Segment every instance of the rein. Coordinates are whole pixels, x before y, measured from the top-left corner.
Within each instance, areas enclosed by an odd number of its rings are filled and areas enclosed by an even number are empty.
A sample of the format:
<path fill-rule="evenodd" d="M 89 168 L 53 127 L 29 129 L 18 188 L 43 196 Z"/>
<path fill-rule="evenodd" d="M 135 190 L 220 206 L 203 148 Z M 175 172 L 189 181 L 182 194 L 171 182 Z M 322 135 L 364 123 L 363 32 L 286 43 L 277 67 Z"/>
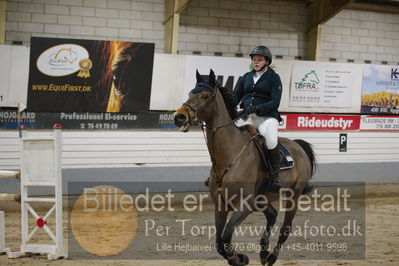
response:
<path fill-rule="evenodd" d="M 189 109 L 196 115 L 192 122 L 189 114 L 188 114 L 190 126 L 194 122 L 201 124 L 201 128 L 207 145 L 209 148 L 209 144 L 204 128 L 213 129 L 213 135 L 215 135 L 218 129 L 228 126 L 234 123 L 236 119 L 232 119 L 228 122 L 221 125 L 215 126 L 207 125 L 202 121 L 198 120 L 198 113 L 207 107 L 211 103 L 216 99 L 217 89 L 218 89 L 217 85 L 213 87 L 207 84 L 202 83 L 198 83 L 197 86 L 206 87 L 208 91 L 212 91 L 211 97 L 213 97 L 202 105 L 196 110 L 189 104 L 186 102 L 182 104 Z M 218 177 L 215 171 L 216 177 L 216 181 L 220 184 L 224 177 L 228 172 L 234 165 L 246 148 L 250 142 L 251 142 L 257 137 L 257 133 L 245 141 L 244 145 L 241 149 L 236 155 L 232 161 L 223 171 L 222 176 Z M 213 164 L 217 163 L 213 159 L 211 154 L 210 158 Z M 240 119 L 240 116 L 236 117 Z"/>
<path fill-rule="evenodd" d="M 220 184 L 224 177 L 228 172 L 234 165 L 238 159 L 244 151 L 248 144 L 254 140 L 257 136 L 258 135 L 253 135 L 252 137 L 247 140 L 246 141 L 239 153 L 235 156 L 233 160 L 224 170 L 221 176 L 219 177 L 216 176 L 216 181 Z M 217 173 L 216 174 L 217 176 Z"/>

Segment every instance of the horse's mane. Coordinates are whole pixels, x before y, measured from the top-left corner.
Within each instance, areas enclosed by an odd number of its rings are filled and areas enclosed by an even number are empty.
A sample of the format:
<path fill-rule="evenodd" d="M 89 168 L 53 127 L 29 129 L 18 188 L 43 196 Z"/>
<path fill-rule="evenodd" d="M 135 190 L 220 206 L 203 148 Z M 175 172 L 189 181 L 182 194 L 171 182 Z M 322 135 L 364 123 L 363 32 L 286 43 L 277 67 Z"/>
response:
<path fill-rule="evenodd" d="M 224 101 L 226 107 L 230 116 L 233 120 L 237 118 L 238 117 L 238 113 L 237 109 L 238 101 L 233 92 L 233 91 L 225 87 L 222 87 L 219 81 L 215 81 L 215 78 L 214 73 L 211 69 L 210 77 L 213 75 L 213 79 L 209 79 L 204 81 L 201 76 L 197 69 L 197 84 L 195 88 L 193 90 L 197 89 L 197 85 L 204 84 L 205 84 L 213 88 L 216 87 L 220 92 Z"/>
<path fill-rule="evenodd" d="M 220 91 L 227 109 L 231 119 L 235 119 L 238 117 L 238 113 L 237 108 L 238 103 L 237 99 L 234 94 L 231 90 L 225 87 L 218 87 L 219 91 Z"/>

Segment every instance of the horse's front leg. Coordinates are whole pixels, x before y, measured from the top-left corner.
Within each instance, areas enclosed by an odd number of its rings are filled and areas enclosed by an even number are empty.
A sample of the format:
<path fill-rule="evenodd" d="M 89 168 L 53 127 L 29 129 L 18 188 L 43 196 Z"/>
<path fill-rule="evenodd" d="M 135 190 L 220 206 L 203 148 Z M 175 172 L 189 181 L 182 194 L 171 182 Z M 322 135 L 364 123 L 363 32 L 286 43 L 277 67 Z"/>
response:
<path fill-rule="evenodd" d="M 223 229 L 224 229 L 226 222 L 228 214 L 228 212 L 223 210 L 219 210 L 217 205 L 216 207 L 215 205 L 215 217 L 216 237 L 216 245 L 218 253 L 221 255 L 226 259 L 227 259 L 227 257 L 223 247 L 222 238 Z"/>
<path fill-rule="evenodd" d="M 237 254 L 234 249 L 234 247 L 231 242 L 234 231 L 235 228 L 240 225 L 251 212 L 250 210 L 246 210 L 242 211 L 234 211 L 223 232 L 222 238 L 222 242 L 225 254 L 230 265 L 239 266 L 244 265 L 248 265 L 249 261 L 248 257 L 244 254 Z"/>
<path fill-rule="evenodd" d="M 223 200 L 219 193 L 218 192 L 219 186 L 215 179 L 211 179 L 209 183 L 210 192 L 212 199 L 214 203 L 214 214 L 215 218 L 216 236 L 216 246 L 218 253 L 224 257 L 226 259 L 227 259 L 226 255 L 224 251 L 222 240 L 222 235 L 227 219 L 229 211 L 228 208 L 223 207 Z M 212 165 L 211 173 L 211 177 L 213 173 L 214 175 L 214 167 Z"/>
<path fill-rule="evenodd" d="M 267 258 L 269 255 L 269 242 L 270 234 L 274 225 L 275 224 L 278 213 L 275 209 L 271 204 L 269 204 L 266 210 L 263 212 L 266 218 L 267 222 L 266 228 L 264 232 L 263 233 L 260 243 L 260 248 L 261 248 L 260 252 L 260 256 L 261 264 L 264 265 L 267 263 Z"/>
<path fill-rule="evenodd" d="M 286 201 L 286 209 L 288 209 L 289 210 L 285 212 L 284 220 L 283 224 L 280 230 L 279 238 L 277 243 L 273 250 L 272 254 L 269 255 L 267 259 L 268 265 L 269 266 L 273 265 L 276 261 L 279 255 L 279 253 L 282 247 L 287 239 L 289 235 L 292 230 L 292 222 L 295 216 L 297 211 L 298 193 L 294 196 L 293 203 L 290 201 Z"/>

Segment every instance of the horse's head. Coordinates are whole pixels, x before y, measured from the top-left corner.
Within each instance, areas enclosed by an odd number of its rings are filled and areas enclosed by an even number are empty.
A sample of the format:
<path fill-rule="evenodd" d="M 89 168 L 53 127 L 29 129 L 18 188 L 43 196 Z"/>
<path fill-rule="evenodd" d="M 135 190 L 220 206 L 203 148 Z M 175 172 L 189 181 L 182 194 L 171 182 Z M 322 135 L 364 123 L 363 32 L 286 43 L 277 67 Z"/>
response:
<path fill-rule="evenodd" d="M 54 58 L 56 60 L 60 60 L 68 64 L 73 64 L 77 59 L 78 58 L 76 52 L 75 52 L 70 48 L 63 48 L 61 49 L 55 53 Z"/>
<path fill-rule="evenodd" d="M 118 51 L 112 63 L 112 80 L 114 87 L 116 95 L 126 95 L 128 92 L 128 85 L 130 85 L 130 80 L 133 75 L 130 71 L 129 65 L 132 60 L 133 55 L 132 54 L 132 49 L 128 46 Z"/>
<path fill-rule="evenodd" d="M 217 90 L 216 78 L 213 70 L 210 70 L 209 79 L 205 81 L 197 70 L 196 74 L 197 82 L 195 87 L 190 91 L 188 99 L 181 107 L 177 109 L 175 113 L 174 118 L 175 125 L 181 128 L 181 131 L 185 132 L 189 131 L 191 125 L 197 125 L 203 121 L 208 121 L 211 117 L 214 109 L 214 105 L 210 104 L 215 101 Z"/>
<path fill-rule="evenodd" d="M 140 86 L 138 86 L 142 77 L 139 73 L 141 71 L 138 64 L 134 62 L 137 56 L 137 52 L 142 45 L 140 44 L 119 42 L 121 43 L 115 43 L 112 52 L 114 56 L 111 62 L 110 67 L 112 77 L 111 84 L 111 88 L 108 100 L 107 112 L 124 112 L 128 111 L 129 105 L 137 95 L 135 94 L 136 90 L 140 90 Z"/>

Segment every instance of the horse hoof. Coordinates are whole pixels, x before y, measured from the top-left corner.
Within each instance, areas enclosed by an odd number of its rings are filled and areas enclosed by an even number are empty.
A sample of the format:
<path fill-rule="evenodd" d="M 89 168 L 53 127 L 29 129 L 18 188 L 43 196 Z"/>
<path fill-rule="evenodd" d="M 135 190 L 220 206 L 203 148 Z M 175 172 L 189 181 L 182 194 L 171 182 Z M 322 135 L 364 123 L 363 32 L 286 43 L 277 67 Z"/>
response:
<path fill-rule="evenodd" d="M 266 265 L 267 262 L 266 259 L 262 258 L 260 259 L 261 265 L 265 266 L 263 265 Z"/>
<path fill-rule="evenodd" d="M 238 255 L 240 261 L 242 265 L 248 265 L 249 263 L 249 258 L 244 254 L 237 254 L 237 257 Z"/>
<path fill-rule="evenodd" d="M 260 255 L 260 261 L 262 265 L 266 265 L 267 261 L 267 257 L 269 256 L 269 251 L 265 250 L 263 251 L 261 251 L 259 255 Z"/>
<path fill-rule="evenodd" d="M 273 254 L 269 254 L 271 255 L 267 258 L 268 266 L 269 266 L 273 265 L 277 260 L 277 256 Z"/>

